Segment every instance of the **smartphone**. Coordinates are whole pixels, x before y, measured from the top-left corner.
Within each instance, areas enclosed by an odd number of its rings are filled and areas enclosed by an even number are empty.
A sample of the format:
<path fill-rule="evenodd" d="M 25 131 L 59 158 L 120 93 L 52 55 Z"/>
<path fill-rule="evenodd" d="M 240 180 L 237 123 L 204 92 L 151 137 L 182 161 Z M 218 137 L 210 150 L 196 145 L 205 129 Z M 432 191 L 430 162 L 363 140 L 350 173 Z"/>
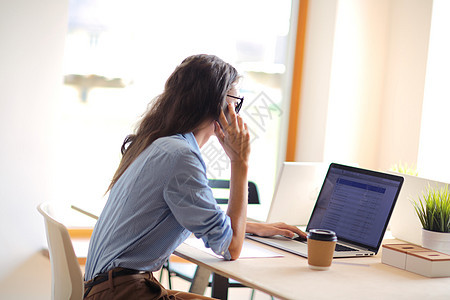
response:
<path fill-rule="evenodd" d="M 230 123 L 231 120 L 228 107 L 229 102 L 225 101 L 225 102 L 222 107 L 222 109 L 226 118 L 228 123 Z"/>

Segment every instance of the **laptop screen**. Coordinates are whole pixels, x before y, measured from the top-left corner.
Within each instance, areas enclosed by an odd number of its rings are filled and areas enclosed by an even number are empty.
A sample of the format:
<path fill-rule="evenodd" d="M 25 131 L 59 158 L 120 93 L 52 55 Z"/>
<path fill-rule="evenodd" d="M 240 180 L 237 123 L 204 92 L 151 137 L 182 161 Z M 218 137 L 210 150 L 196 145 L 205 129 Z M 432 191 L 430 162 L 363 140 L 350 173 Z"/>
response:
<path fill-rule="evenodd" d="M 353 243 L 377 252 L 383 237 L 403 181 L 402 177 L 343 165 L 331 164 L 326 176 L 308 225 L 307 230 L 316 228 L 321 229 L 327 229 L 335 231 L 339 240 Z"/>

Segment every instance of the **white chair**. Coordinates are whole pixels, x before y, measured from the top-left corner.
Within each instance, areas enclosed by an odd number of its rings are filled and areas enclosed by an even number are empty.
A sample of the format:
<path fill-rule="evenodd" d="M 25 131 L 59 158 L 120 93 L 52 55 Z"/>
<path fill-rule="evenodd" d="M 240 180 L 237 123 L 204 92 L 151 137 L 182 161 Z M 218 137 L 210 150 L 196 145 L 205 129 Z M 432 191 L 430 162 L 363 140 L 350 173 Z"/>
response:
<path fill-rule="evenodd" d="M 54 210 L 49 202 L 44 202 L 37 207 L 38 211 L 43 215 L 45 223 L 52 273 L 52 300 L 68 299 L 73 300 L 83 299 L 84 287 L 83 276 L 76 256 L 73 247 L 67 228 L 54 218 Z"/>

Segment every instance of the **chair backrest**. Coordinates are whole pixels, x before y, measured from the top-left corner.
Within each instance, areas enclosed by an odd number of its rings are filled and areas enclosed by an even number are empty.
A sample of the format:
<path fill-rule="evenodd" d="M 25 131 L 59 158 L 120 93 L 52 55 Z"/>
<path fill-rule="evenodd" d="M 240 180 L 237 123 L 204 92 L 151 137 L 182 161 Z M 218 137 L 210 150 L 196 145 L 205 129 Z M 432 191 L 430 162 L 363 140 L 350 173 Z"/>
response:
<path fill-rule="evenodd" d="M 52 274 L 52 300 L 66 299 L 75 300 L 83 299 L 83 293 L 84 291 L 82 273 L 76 256 L 73 247 L 67 228 L 54 218 L 54 210 L 51 204 L 46 202 L 41 204 L 37 207 L 38 211 L 43 215 L 45 223 L 47 239 L 50 257 Z"/>
<path fill-rule="evenodd" d="M 248 196 L 248 204 L 260 204 L 259 195 L 257 187 L 255 183 L 251 181 L 248 181 L 248 189 L 249 187 Z M 214 190 L 215 189 L 229 189 L 230 187 L 230 182 L 229 180 L 219 179 L 209 179 L 208 185 Z M 228 198 L 218 197 L 215 198 L 218 204 L 228 204 Z"/>

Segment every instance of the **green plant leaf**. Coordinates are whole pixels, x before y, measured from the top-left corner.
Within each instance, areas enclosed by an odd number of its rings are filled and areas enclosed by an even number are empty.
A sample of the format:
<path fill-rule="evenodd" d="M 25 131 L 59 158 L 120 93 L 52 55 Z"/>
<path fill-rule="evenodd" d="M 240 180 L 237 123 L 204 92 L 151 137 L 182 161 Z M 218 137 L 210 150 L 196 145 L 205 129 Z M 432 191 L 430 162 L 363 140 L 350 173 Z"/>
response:
<path fill-rule="evenodd" d="M 450 232 L 450 195 L 448 185 L 440 189 L 429 186 L 428 187 L 417 200 L 411 200 L 416 213 L 424 229 L 432 231 L 443 232 Z"/>

